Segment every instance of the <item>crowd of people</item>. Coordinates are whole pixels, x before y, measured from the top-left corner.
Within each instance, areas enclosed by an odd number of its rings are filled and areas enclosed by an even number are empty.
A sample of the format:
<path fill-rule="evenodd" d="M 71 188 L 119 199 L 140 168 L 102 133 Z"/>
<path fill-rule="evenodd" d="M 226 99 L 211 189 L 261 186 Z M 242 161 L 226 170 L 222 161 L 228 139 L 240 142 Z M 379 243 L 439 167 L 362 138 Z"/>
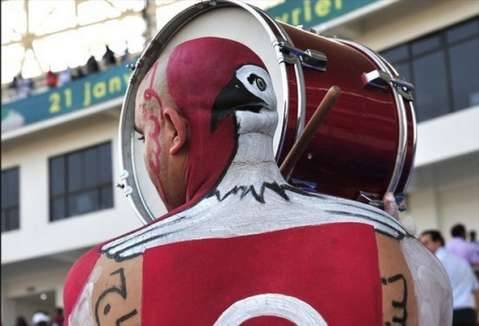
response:
<path fill-rule="evenodd" d="M 72 69 L 68 68 L 60 72 L 53 72 L 50 68 L 45 76 L 46 86 L 49 88 L 59 87 L 72 80 L 80 79 L 84 77 L 101 71 L 101 66 L 93 54 L 91 55 L 84 66 L 80 66 Z M 16 76 L 15 76 L 9 87 L 15 93 L 15 97 L 20 98 L 26 97 L 32 94 L 33 91 L 36 87 L 35 82 L 30 78 L 23 78 L 21 72 Z M 102 66 L 106 68 L 113 66 L 119 63 L 123 63 L 129 59 L 129 52 L 127 47 L 122 56 L 118 59 L 114 52 L 113 52 L 107 44 L 105 47 L 105 51 L 102 57 Z"/>
<path fill-rule="evenodd" d="M 475 231 L 469 232 L 469 240 L 466 239 L 466 227 L 462 224 L 455 224 L 450 231 L 452 238 L 446 243 L 443 236 L 439 230 L 427 230 L 421 233 L 420 240 L 426 248 L 432 252 L 441 262 L 445 269 L 449 277 L 453 293 L 453 326 L 476 326 L 478 320 L 479 298 L 479 243 L 476 239 L 476 235 Z"/>
<path fill-rule="evenodd" d="M 64 313 L 62 308 L 56 308 L 54 316 L 51 318 L 47 312 L 41 311 L 34 312 L 31 323 L 31 326 L 64 326 Z M 17 317 L 15 326 L 29 326 L 29 324 L 24 316 Z"/>

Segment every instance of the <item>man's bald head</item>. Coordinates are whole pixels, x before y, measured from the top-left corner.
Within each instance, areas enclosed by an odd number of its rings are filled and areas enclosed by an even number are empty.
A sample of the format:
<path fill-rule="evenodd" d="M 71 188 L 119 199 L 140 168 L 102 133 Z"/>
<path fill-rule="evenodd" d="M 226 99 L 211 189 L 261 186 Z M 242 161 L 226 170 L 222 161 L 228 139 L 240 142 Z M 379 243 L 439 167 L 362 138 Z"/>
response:
<path fill-rule="evenodd" d="M 149 172 L 153 182 L 164 199 L 170 190 L 165 185 L 168 180 L 169 171 L 174 168 L 164 162 L 171 153 L 164 147 L 174 144 L 173 138 L 168 138 L 162 143 L 158 141 L 165 126 L 174 127 L 169 136 L 184 135 L 177 142 L 182 143 L 187 150 L 184 167 L 185 202 L 201 198 L 216 185 L 234 156 L 237 142 L 237 123 L 235 115 L 236 110 L 251 110 L 254 119 L 261 105 L 275 106 L 274 92 L 269 88 L 264 97 L 251 93 L 254 85 L 264 92 L 265 77 L 269 78 L 262 61 L 255 53 L 242 44 L 231 40 L 209 37 L 187 41 L 173 48 L 171 52 L 164 54 L 155 62 L 141 82 L 136 95 L 135 123 L 140 132 L 144 133 L 147 147 L 146 159 Z M 241 67 L 253 67 L 251 76 L 243 76 L 245 69 Z M 239 77 L 239 81 L 252 84 L 240 87 L 232 82 Z M 185 125 L 185 131 L 174 129 Z M 183 123 L 175 123 L 175 119 Z M 260 70 L 266 75 L 261 75 Z"/>

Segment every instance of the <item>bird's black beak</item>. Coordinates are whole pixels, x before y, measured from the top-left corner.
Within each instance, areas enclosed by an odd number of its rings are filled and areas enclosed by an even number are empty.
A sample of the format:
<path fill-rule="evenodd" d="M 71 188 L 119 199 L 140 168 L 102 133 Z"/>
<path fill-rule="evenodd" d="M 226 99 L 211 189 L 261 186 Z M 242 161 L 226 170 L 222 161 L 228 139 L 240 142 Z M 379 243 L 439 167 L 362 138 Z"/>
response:
<path fill-rule="evenodd" d="M 233 77 L 231 81 L 224 87 L 214 102 L 210 127 L 211 131 L 214 131 L 221 120 L 230 115 L 234 114 L 235 111 L 249 111 L 257 113 L 267 105 L 262 99 L 249 92 L 237 78 Z"/>

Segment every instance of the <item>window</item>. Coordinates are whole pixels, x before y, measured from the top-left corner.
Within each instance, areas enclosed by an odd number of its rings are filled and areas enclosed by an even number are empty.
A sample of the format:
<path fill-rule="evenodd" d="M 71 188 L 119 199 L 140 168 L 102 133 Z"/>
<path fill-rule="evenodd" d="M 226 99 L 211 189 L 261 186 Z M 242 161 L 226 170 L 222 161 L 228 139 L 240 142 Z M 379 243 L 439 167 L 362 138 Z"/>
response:
<path fill-rule="evenodd" d="M 467 108 L 479 104 L 479 60 L 477 59 L 479 51 L 479 17 L 461 23 L 410 42 L 385 51 L 381 54 L 386 58 L 396 67 L 402 78 L 415 84 L 416 113 L 418 121 L 422 121 Z"/>
<path fill-rule="evenodd" d="M 50 158 L 49 163 L 50 189 L 50 220 L 54 221 L 77 215 L 107 208 L 113 207 L 112 163 L 111 158 L 111 143 L 108 142 L 66 154 Z"/>
<path fill-rule="evenodd" d="M 18 229 L 19 227 L 19 168 L 15 167 L 2 171 L 1 180 L 1 232 L 3 232 Z"/>

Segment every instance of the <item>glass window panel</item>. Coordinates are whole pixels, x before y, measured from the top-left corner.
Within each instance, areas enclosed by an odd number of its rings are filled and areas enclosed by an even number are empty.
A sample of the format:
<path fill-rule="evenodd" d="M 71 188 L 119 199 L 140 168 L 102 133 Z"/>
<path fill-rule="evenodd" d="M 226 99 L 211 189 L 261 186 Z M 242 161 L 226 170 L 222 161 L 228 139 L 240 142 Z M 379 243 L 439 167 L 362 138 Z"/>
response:
<path fill-rule="evenodd" d="M 7 211 L 8 229 L 11 230 L 18 229 L 19 227 L 19 218 L 18 209 L 16 208 L 12 208 Z"/>
<path fill-rule="evenodd" d="M 1 232 L 7 231 L 7 211 L 6 209 L 2 209 L 1 212 Z"/>
<path fill-rule="evenodd" d="M 112 181 L 112 172 L 111 149 L 111 145 L 110 143 L 104 144 L 98 147 L 98 158 L 99 158 L 97 167 L 98 171 L 98 183 L 100 184 L 107 183 Z"/>
<path fill-rule="evenodd" d="M 389 62 L 394 63 L 396 62 L 405 60 L 409 58 L 408 49 L 408 47 L 406 43 L 405 45 L 399 46 L 382 52 L 382 56 L 384 56 Z"/>
<path fill-rule="evenodd" d="M 50 160 L 50 178 L 52 185 L 52 190 L 50 196 L 51 207 L 50 212 L 52 221 L 57 219 L 85 213 L 104 208 L 108 208 L 113 206 L 113 200 L 111 163 L 111 142 L 109 142 L 54 158 Z M 60 170 L 62 161 L 67 184 L 64 188 L 64 193 L 61 192 L 61 184 L 53 185 L 53 183 L 58 181 L 53 176 L 55 170 Z"/>
<path fill-rule="evenodd" d="M 417 59 L 413 61 L 414 80 L 416 88 L 416 108 L 418 121 L 421 121 L 439 116 L 449 112 L 449 100 L 447 83 L 445 78 L 446 74 L 444 54 L 441 52 L 436 52 Z"/>
<path fill-rule="evenodd" d="M 78 152 L 68 155 L 67 158 L 68 188 L 68 192 L 77 191 L 83 188 L 83 181 L 84 177 L 83 172 L 83 158 L 82 152 Z"/>
<path fill-rule="evenodd" d="M 454 27 L 447 30 L 446 35 L 447 41 L 450 43 L 456 42 L 473 36 L 475 35 L 479 35 L 479 19 L 476 19 L 466 22 Z"/>
<path fill-rule="evenodd" d="M 8 172 L 2 171 L 1 184 L 1 205 L 2 209 L 7 206 L 7 200 L 8 196 L 7 195 L 8 191 L 6 173 Z"/>
<path fill-rule="evenodd" d="M 65 203 L 65 199 L 63 196 L 54 199 L 50 201 L 51 206 L 50 211 L 51 209 L 51 220 L 57 220 L 65 218 L 67 216 L 66 211 Z"/>
<path fill-rule="evenodd" d="M 97 189 L 92 191 L 84 192 L 78 194 L 72 195 L 69 198 L 68 206 L 69 210 L 69 215 L 75 215 L 82 214 L 96 210 L 99 208 L 99 192 Z"/>
<path fill-rule="evenodd" d="M 410 82 L 412 82 L 411 69 L 411 64 L 408 62 L 404 63 L 394 65 L 394 66 L 399 74 L 400 78 L 401 79 Z"/>
<path fill-rule="evenodd" d="M 464 109 L 474 105 L 479 105 L 479 38 L 477 38 L 457 45 L 450 48 L 449 52 L 450 58 L 451 74 L 453 94 L 454 108 L 456 110 Z"/>
<path fill-rule="evenodd" d="M 19 187 L 18 169 L 16 168 L 11 170 L 10 170 L 8 174 L 7 175 L 7 191 L 8 195 L 7 200 L 9 207 L 18 205 Z"/>
<path fill-rule="evenodd" d="M 97 149 L 95 148 L 90 148 L 84 152 L 84 160 L 83 164 L 84 174 L 84 185 L 86 188 L 95 187 L 98 183 L 98 177 L 97 168 L 98 170 Z"/>
<path fill-rule="evenodd" d="M 100 207 L 103 208 L 109 208 L 113 207 L 113 196 L 112 185 L 111 185 L 101 188 L 100 199 L 101 197 Z"/>
<path fill-rule="evenodd" d="M 50 190 L 52 195 L 56 195 L 61 194 L 65 192 L 65 171 L 64 156 L 56 158 L 50 160 Z"/>
<path fill-rule="evenodd" d="M 419 55 L 439 48 L 441 43 L 439 35 L 435 35 L 431 36 L 412 42 L 411 48 L 412 50 L 412 54 L 415 55 Z"/>

